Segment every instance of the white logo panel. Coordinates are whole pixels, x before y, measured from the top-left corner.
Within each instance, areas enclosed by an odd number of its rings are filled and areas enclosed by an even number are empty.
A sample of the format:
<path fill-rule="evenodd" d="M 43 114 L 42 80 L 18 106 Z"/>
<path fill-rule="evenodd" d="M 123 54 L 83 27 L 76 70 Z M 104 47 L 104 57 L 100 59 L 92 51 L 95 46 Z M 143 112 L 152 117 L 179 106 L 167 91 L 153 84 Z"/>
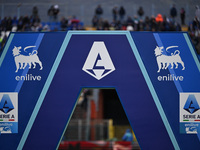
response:
<path fill-rule="evenodd" d="M 0 93 L 0 135 L 3 134 L 19 133 L 18 132 L 18 93 L 14 92 L 9 92 L 5 93 Z"/>
<path fill-rule="evenodd" d="M 92 46 L 91 50 L 90 51 L 83 67 L 82 70 L 94 77 L 98 80 L 100 80 L 101 79 L 115 70 L 115 68 L 108 52 L 104 42 L 100 41 L 95 41 Z"/>

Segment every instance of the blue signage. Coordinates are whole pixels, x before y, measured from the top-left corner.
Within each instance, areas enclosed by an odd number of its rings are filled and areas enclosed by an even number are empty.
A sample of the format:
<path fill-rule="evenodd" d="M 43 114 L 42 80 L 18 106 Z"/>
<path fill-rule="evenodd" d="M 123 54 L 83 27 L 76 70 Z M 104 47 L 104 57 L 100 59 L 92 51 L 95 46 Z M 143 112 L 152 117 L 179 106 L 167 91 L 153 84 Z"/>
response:
<path fill-rule="evenodd" d="M 115 88 L 119 96 L 124 109 L 141 148 L 142 149 L 151 149 L 164 150 L 175 149 L 177 150 L 200 149 L 200 113 L 199 109 L 200 103 L 200 64 L 187 33 L 181 32 L 168 33 L 113 31 L 70 31 L 68 32 L 46 33 L 11 33 L 0 58 L 0 109 L 2 113 L 15 111 L 14 115 L 18 118 L 17 122 L 18 124 L 16 132 L 1 132 L 0 139 L 1 149 L 57 149 L 77 100 L 79 94 L 82 88 L 106 88 L 110 87 Z M 11 98 L 5 98 L 6 95 Z M 17 101 L 16 106 L 14 101 Z M 12 99 L 12 92 L 14 95 Z"/>

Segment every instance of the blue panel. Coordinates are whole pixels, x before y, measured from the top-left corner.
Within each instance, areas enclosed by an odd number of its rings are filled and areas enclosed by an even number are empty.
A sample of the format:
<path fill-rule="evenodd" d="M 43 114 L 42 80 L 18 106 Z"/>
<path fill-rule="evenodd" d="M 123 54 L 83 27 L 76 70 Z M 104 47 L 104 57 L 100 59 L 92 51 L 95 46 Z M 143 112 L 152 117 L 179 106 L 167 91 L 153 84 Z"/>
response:
<path fill-rule="evenodd" d="M 132 35 L 141 56 L 144 64 L 157 94 L 160 102 L 162 106 L 171 128 L 181 150 L 182 149 L 199 149 L 200 145 L 197 135 L 193 134 L 194 135 L 188 135 L 180 134 L 179 117 L 179 92 L 192 92 L 199 91 L 199 88 L 195 87 L 199 81 L 199 79 L 194 79 L 196 75 L 198 78 L 198 70 L 195 63 L 190 51 L 184 38 L 183 33 L 156 33 L 152 34 L 146 33 L 136 33 Z M 177 48 L 180 49 L 180 53 L 181 57 L 185 64 L 185 70 L 182 70 L 182 65 L 181 67 L 180 63 L 177 69 L 163 69 L 158 73 L 158 67 L 154 50 L 158 46 L 164 46 L 164 51 L 167 47 L 172 46 L 179 46 L 174 49 L 169 49 L 171 54 L 167 54 L 170 56 Z M 158 80 L 159 76 L 161 77 L 175 74 L 173 75 L 177 77 L 178 76 L 183 76 L 185 80 L 181 81 L 162 81 Z M 191 72 L 195 73 L 194 77 L 191 78 Z M 152 38 L 154 40 L 148 40 Z M 141 44 L 141 40 L 144 44 Z M 169 52 L 165 52 L 166 54 Z"/>
<path fill-rule="evenodd" d="M 1 144 L 1 149 L 16 149 L 24 133 L 26 127 L 31 115 L 36 103 L 45 83 L 50 70 L 57 54 L 63 38 L 66 34 L 59 34 L 57 38 L 59 39 L 57 43 L 55 43 L 54 34 L 49 33 L 49 34 L 44 35 L 44 33 L 33 33 L 29 34 L 25 33 L 21 34 L 15 34 L 10 45 L 0 69 L 0 77 L 1 75 L 0 82 L 3 83 L 0 87 L 2 92 L 14 92 L 17 88 L 18 96 L 18 114 L 19 118 L 18 123 L 19 128 L 18 129 L 18 134 L 14 134 L 10 135 L 2 134 L 0 137 L 0 141 L 5 144 Z M 30 69 L 26 68 L 29 75 L 34 76 L 41 76 L 41 81 L 30 81 L 26 81 L 16 80 L 16 76 L 21 76 L 25 70 L 21 69 L 16 73 L 15 72 L 16 68 L 12 50 L 13 50 L 14 46 L 22 47 L 21 50 L 25 53 L 23 49 L 28 46 L 37 46 L 33 48 L 38 49 L 38 56 L 43 66 L 43 70 L 39 70 L 40 68 L 37 63 L 35 69 Z M 13 141 L 11 145 L 9 141 Z M 22 83 L 19 85 L 20 81 Z"/>
<path fill-rule="evenodd" d="M 116 89 L 133 130 L 142 149 L 182 149 L 199 149 L 200 145 L 199 139 L 196 134 L 180 134 L 179 109 L 179 92 L 200 92 L 199 63 L 195 58 L 195 54 L 188 37 L 186 33 L 162 33 L 140 32 L 128 32 L 124 31 L 116 32 L 78 32 L 36 33 L 23 33 L 11 34 L 6 45 L 0 61 L 0 92 L 18 92 L 18 133 L 14 134 L 1 134 L 0 139 L 1 149 L 56 149 L 62 135 L 71 115 L 81 88 L 88 87 L 111 87 Z M 92 67 L 87 73 L 87 61 L 94 43 L 100 44 L 102 49 L 94 50 L 92 54 L 96 59 L 89 59 L 95 61 L 88 64 Z M 176 56 L 180 58 L 166 62 L 167 56 L 171 59 Z M 114 65 L 109 65 L 110 61 L 105 61 L 103 57 L 109 58 Z M 165 55 L 166 59 L 160 59 L 161 55 Z M 168 63 L 170 67 L 158 67 L 167 65 Z M 99 76 L 106 74 L 103 78 L 99 78 Z M 101 69 L 107 70 L 103 74 Z M 86 62 L 86 68 L 82 68 Z M 159 54 L 161 48 L 163 52 Z M 98 74 L 98 78 L 93 77 Z M 25 68 L 21 67 L 27 64 Z"/>
<path fill-rule="evenodd" d="M 84 35 L 81 34 L 77 35 L 72 35 L 62 60 L 59 66 L 45 99 L 34 124 L 27 140 L 24 148 L 30 147 L 34 149 L 42 148 L 55 149 L 54 145 L 57 145 L 73 109 L 81 87 L 115 87 L 117 90 L 125 110 L 139 141 L 142 148 L 153 148 L 168 149 L 173 147 L 153 100 L 133 53 L 129 43 L 125 34 L 123 35 Z M 98 80 L 84 72 L 82 68 L 94 41 L 102 41 L 104 42 L 112 60 L 116 70 L 111 73 L 107 76 L 100 80 Z M 48 137 L 48 143 L 44 143 L 43 139 Z M 156 122 L 156 125 L 149 125 L 151 121 Z M 52 122 L 47 127 L 46 122 Z M 154 142 L 149 140 L 150 138 L 154 138 Z M 130 100 L 130 97 L 134 97 L 135 98 Z M 148 116 L 152 114 L 153 118 Z M 140 122 L 137 118 L 141 118 Z M 38 134 L 40 134 L 40 138 L 38 138 Z M 61 88 L 54 88 L 56 87 L 63 87 Z"/>

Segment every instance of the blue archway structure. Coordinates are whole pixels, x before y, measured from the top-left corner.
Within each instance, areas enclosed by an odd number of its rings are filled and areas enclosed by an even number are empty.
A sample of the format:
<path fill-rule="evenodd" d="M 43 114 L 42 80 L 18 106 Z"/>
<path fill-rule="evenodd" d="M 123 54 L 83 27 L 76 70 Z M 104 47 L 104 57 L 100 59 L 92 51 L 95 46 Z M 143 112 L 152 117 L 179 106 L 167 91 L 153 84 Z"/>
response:
<path fill-rule="evenodd" d="M 5 46 L 2 54 L 0 60 L 0 129 L 2 127 L 0 138 L 1 149 L 54 149 L 58 148 L 62 135 L 72 114 L 79 93 L 82 88 L 94 87 L 103 88 L 111 87 L 116 89 L 126 114 L 139 142 L 141 149 L 167 149 L 199 149 L 200 145 L 199 116 L 200 68 L 198 59 L 189 38 L 187 33 L 181 32 L 168 33 L 146 32 L 110 31 L 71 31 L 67 32 L 45 33 L 11 33 Z M 5 101 L 5 97 L 9 97 L 9 102 L 12 102 L 14 109 L 6 113 L 2 109 L 9 109 L 10 105 L 6 105 Z M 190 102 L 186 108 L 181 107 L 186 105 L 186 101 Z M 190 99 L 191 95 L 196 98 Z M 186 110 L 196 109 L 191 111 Z"/>

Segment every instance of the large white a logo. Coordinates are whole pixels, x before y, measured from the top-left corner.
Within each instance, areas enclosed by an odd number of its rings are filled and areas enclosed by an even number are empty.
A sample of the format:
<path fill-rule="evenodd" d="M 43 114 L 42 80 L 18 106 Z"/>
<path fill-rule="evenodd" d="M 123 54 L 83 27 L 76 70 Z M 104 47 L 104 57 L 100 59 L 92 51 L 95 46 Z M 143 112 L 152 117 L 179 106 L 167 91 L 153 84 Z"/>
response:
<path fill-rule="evenodd" d="M 92 46 L 91 50 L 90 51 L 83 67 L 82 70 L 99 80 L 101 79 L 115 70 L 115 68 L 110 57 L 106 47 L 104 43 L 105 42 L 99 41 L 95 41 Z"/>

